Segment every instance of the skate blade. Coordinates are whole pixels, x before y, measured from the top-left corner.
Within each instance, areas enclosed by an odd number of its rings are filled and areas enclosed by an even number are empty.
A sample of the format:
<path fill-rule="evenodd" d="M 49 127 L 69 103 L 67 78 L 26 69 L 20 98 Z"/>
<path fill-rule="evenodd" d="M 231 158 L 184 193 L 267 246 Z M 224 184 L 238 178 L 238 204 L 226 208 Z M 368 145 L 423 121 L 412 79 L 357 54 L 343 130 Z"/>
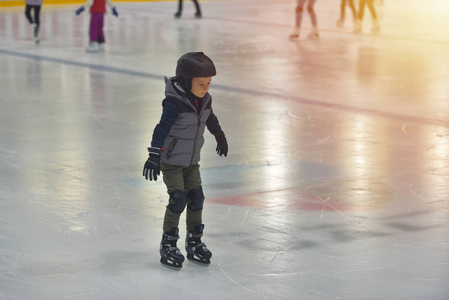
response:
<path fill-rule="evenodd" d="M 204 266 L 208 266 L 210 264 L 210 260 L 201 260 L 196 258 L 188 257 L 188 261 L 196 264 Z"/>
<path fill-rule="evenodd" d="M 169 263 L 168 261 L 163 259 L 162 257 L 161 259 L 161 265 L 165 267 L 173 270 L 177 270 L 177 271 L 181 270 L 182 266 L 182 263 L 178 264 Z"/>
<path fill-rule="evenodd" d="M 180 271 L 182 267 L 182 265 L 178 266 L 168 264 L 162 263 L 161 264 L 161 265 L 169 269 L 177 271 Z"/>

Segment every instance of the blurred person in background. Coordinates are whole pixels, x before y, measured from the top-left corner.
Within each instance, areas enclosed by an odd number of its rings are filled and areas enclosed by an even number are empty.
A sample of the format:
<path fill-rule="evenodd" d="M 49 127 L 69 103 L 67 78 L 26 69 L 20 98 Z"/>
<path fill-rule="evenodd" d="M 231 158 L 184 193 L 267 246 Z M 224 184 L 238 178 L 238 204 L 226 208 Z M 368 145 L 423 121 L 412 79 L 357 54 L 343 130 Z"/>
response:
<path fill-rule="evenodd" d="M 316 1 L 317 0 L 297 0 L 297 5 L 295 11 L 295 27 L 293 33 L 288 37 L 293 40 L 300 38 L 299 37 L 299 33 L 302 19 L 302 15 L 304 7 L 307 1 L 307 10 L 309 14 L 311 20 L 312 26 L 312 31 L 309 33 L 308 38 L 311 39 L 317 39 L 319 38 L 319 34 L 317 24 L 317 20 L 316 15 L 314 9 L 314 5 Z"/>
<path fill-rule="evenodd" d="M 41 41 L 39 39 L 40 17 L 40 12 L 43 1 L 44 0 L 26 0 L 25 3 L 26 1 L 25 15 L 27 19 L 32 26 L 33 31 L 33 35 L 35 43 L 37 44 Z M 32 9 L 34 13 L 33 17 L 31 13 Z"/>
<path fill-rule="evenodd" d="M 202 17 L 201 10 L 199 5 L 198 0 L 192 0 L 193 4 L 194 3 L 196 11 L 195 16 L 196 18 L 200 18 Z M 179 0 L 178 5 L 178 10 L 175 14 L 175 18 L 180 18 L 182 14 L 183 6 L 183 0 Z"/>
<path fill-rule="evenodd" d="M 362 30 L 362 26 L 364 14 L 365 5 L 368 5 L 372 18 L 373 25 L 372 26 L 372 33 L 375 34 L 379 34 L 380 32 L 380 27 L 377 14 L 374 5 L 374 0 L 360 0 L 359 5 L 358 17 L 355 23 L 354 32 L 356 34 L 361 34 Z"/>
<path fill-rule="evenodd" d="M 89 31 L 90 41 L 88 47 L 86 48 L 86 52 L 95 52 L 104 51 L 105 36 L 103 31 L 104 21 L 104 15 L 106 12 L 106 4 L 110 7 L 114 16 L 118 17 L 118 13 L 116 8 L 111 0 L 88 0 L 85 5 L 76 10 L 76 15 L 80 15 L 85 9 L 89 9 L 91 14 L 90 25 Z"/>
<path fill-rule="evenodd" d="M 354 4 L 354 0 L 342 0 L 341 3 L 340 9 L 341 13 L 340 14 L 340 18 L 337 22 L 337 27 L 341 27 L 340 28 L 344 26 L 345 16 L 346 6 L 347 2 L 351 10 L 353 15 L 353 22 L 355 23 L 357 19 L 357 14 L 356 9 Z"/>

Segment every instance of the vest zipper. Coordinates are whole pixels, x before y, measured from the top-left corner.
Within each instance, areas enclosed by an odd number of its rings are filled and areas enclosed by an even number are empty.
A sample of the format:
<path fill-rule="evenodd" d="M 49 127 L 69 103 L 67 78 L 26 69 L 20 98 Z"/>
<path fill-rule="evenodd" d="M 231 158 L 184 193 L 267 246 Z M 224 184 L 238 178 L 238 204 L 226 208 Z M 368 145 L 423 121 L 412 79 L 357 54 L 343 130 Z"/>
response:
<path fill-rule="evenodd" d="M 197 129 L 194 141 L 194 145 L 192 157 L 191 158 L 190 165 L 191 167 L 194 159 L 194 156 L 196 151 L 196 147 L 198 135 L 201 123 L 201 115 L 202 113 L 198 115 L 198 118 Z"/>
<path fill-rule="evenodd" d="M 178 139 L 176 138 L 174 138 L 167 148 L 167 158 L 168 160 L 175 147 Z"/>

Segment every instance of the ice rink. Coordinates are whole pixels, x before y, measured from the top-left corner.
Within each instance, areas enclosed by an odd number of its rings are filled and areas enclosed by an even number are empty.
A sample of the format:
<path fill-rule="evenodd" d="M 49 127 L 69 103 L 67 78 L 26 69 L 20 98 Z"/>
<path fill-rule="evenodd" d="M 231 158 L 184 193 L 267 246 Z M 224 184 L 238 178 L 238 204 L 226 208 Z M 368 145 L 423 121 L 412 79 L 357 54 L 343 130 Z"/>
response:
<path fill-rule="evenodd" d="M 223 1 L 200 1 L 204 17 L 196 20 L 192 3 L 185 0 L 183 18 L 175 20 L 176 2 L 116 2 L 119 18 L 108 14 L 105 19 L 106 52 L 89 54 L 84 51 L 88 43 L 89 13 L 74 16 L 79 5 L 53 6 L 43 4 L 41 15 L 41 44 L 34 45 L 31 27 L 24 17 L 24 7 L 0 8 L 0 300 L 72 300 L 259 299 L 386 299 L 449 300 L 449 1 L 388 0 L 376 1 L 382 34 L 371 35 L 371 16 L 366 10 L 362 35 L 354 35 L 349 8 L 344 28 L 337 28 L 340 0 L 318 0 L 315 7 L 321 39 L 307 40 L 311 19 L 305 12 L 299 41 L 288 40 L 294 24 L 295 0 L 231 0 Z M 174 76 L 177 58 L 189 51 L 203 51 L 214 60 L 218 73 L 211 83 L 214 110 L 227 137 L 230 151 L 226 159 L 215 154 L 215 139 L 207 131 L 200 164 L 206 201 L 203 215 L 205 226 L 204 242 L 213 253 L 212 263 L 207 267 L 185 262 L 180 272 L 161 266 L 159 252 L 163 216 L 168 197 L 162 180 L 147 182 L 141 175 L 155 125 L 159 122 L 164 94 L 164 76 Z M 181 217 L 179 248 L 184 252 L 185 214 Z"/>

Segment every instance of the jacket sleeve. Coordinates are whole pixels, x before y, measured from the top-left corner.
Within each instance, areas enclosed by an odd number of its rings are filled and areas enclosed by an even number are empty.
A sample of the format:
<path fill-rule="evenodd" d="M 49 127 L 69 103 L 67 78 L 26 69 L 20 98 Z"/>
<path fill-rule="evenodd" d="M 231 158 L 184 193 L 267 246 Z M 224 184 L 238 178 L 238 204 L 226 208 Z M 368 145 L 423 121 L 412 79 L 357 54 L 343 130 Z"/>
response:
<path fill-rule="evenodd" d="M 170 130 L 175 122 L 178 116 L 178 108 L 174 100 L 168 99 L 163 100 L 163 110 L 162 115 L 160 121 L 156 126 L 153 133 L 151 144 L 152 147 L 162 148 Z"/>
<path fill-rule="evenodd" d="M 223 130 L 222 130 L 217 117 L 216 116 L 213 112 L 212 108 L 209 116 L 206 122 L 207 129 L 212 133 L 210 134 L 216 135 L 214 136 L 224 135 L 224 134 Z"/>

